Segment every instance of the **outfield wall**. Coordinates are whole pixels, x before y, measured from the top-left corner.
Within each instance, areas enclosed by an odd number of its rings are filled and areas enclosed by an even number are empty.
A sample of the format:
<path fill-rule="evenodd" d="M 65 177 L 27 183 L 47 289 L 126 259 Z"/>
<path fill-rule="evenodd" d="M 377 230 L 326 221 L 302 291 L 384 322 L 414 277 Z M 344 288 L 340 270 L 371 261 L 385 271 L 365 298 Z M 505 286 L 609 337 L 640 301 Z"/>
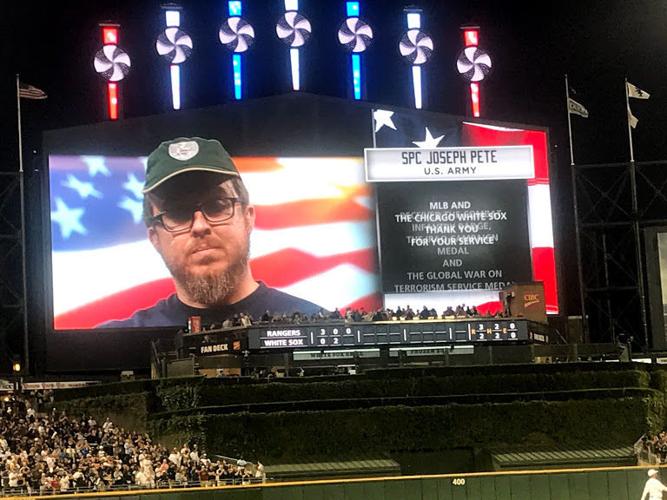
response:
<path fill-rule="evenodd" d="M 38 497 L 45 499 L 98 498 L 106 500 L 210 500 L 219 498 L 225 500 L 414 500 L 500 500 L 507 499 L 530 500 L 596 500 L 600 499 L 621 500 L 635 500 L 640 498 L 647 476 L 647 467 L 616 467 L 592 469 L 566 469 L 543 471 L 522 471 L 452 475 L 417 476 L 278 483 L 255 485 L 173 490 L 156 490 L 143 492 L 82 494 Z"/>

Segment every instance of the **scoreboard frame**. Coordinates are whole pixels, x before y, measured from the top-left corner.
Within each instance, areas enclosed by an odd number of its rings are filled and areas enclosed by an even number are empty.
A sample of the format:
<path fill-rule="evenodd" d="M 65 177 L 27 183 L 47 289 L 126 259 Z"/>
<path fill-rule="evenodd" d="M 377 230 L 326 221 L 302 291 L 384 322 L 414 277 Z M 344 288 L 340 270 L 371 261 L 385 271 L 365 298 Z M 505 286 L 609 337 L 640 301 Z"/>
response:
<path fill-rule="evenodd" d="M 294 324 L 268 324 L 222 330 L 213 330 L 184 336 L 184 345 L 196 347 L 199 355 L 209 355 L 238 352 L 244 350 L 258 352 L 292 351 L 304 349 L 350 349 L 386 346 L 420 346 L 479 343 L 494 344 L 529 343 L 548 343 L 549 339 L 545 332 L 544 325 L 522 318 L 475 318 L 473 319 L 366 322 L 354 322 L 336 321 Z"/>

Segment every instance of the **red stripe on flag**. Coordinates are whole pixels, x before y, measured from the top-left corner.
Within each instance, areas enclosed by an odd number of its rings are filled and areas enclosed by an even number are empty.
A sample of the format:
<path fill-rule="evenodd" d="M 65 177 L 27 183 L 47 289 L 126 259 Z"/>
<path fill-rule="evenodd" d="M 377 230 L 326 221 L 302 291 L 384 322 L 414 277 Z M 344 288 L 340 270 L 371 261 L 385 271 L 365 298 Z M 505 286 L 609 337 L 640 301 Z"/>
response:
<path fill-rule="evenodd" d="M 283 166 L 278 162 L 276 157 L 233 157 L 233 160 L 238 169 L 241 174 L 250 173 L 271 172 L 283 169 Z"/>
<path fill-rule="evenodd" d="M 350 199 L 337 199 L 323 200 L 305 200 L 274 205 L 255 205 L 256 215 L 255 226 L 259 229 L 278 229 L 297 226 L 324 224 L 337 222 L 370 220 L 372 216 L 372 211 Z"/>
<path fill-rule="evenodd" d="M 59 315 L 54 318 L 54 329 L 61 330 L 90 329 L 105 321 L 125 319 L 131 316 L 135 311 L 150 307 L 160 300 L 175 292 L 172 278 L 166 278 L 147 283 L 125 290 Z"/>
<path fill-rule="evenodd" d="M 342 307 L 340 309 L 343 313 L 349 309 L 356 309 L 361 311 L 362 309 L 366 312 L 374 311 L 382 308 L 382 296 L 379 292 L 373 294 L 362 297 L 353 302 Z"/>
<path fill-rule="evenodd" d="M 533 272 L 533 279 L 536 281 L 541 281 L 544 285 L 545 301 L 547 312 L 558 314 L 559 312 L 555 263 L 555 256 L 554 249 L 549 247 L 537 247 L 531 249 Z"/>
<path fill-rule="evenodd" d="M 478 312 L 481 316 L 493 316 L 497 313 L 503 313 L 503 307 L 500 301 L 489 301 L 491 302 L 482 303 L 476 306 L 475 306 Z"/>
<path fill-rule="evenodd" d="M 303 252 L 297 249 L 287 249 L 254 259 L 250 263 L 253 275 L 256 279 L 260 280 L 273 287 L 285 287 L 302 280 L 315 276 L 342 264 L 349 264 L 354 265 L 370 273 L 375 273 L 377 268 L 375 254 L 375 247 L 359 251 L 322 257 L 317 257 Z"/>
<path fill-rule="evenodd" d="M 498 130 L 472 124 L 464 123 L 462 127 L 462 145 L 467 146 L 488 146 L 493 145 L 497 146 L 510 145 L 532 145 L 534 158 L 535 171 L 535 175 L 534 179 L 548 182 L 549 176 L 549 168 L 546 132 L 535 130 Z"/>

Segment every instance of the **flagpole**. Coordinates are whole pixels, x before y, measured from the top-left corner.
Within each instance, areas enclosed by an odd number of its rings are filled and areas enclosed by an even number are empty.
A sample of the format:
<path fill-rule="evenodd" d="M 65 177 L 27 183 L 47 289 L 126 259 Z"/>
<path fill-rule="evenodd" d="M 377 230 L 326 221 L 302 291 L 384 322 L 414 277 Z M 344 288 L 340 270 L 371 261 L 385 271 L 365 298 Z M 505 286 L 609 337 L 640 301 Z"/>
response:
<path fill-rule="evenodd" d="M 643 338 L 643 343 L 646 350 L 648 347 L 648 328 L 646 306 L 646 301 L 644 287 L 644 272 L 643 267 L 641 233 L 639 225 L 638 195 L 636 177 L 636 166 L 634 156 L 632 129 L 630 121 L 631 111 L 629 104 L 628 81 L 626 76 L 625 81 L 625 89 L 630 155 L 630 163 L 629 167 L 632 210 L 632 214 L 633 218 L 632 225 L 635 241 L 635 254 L 637 270 L 637 291 L 639 296 Z"/>
<path fill-rule="evenodd" d="M 587 340 L 588 335 L 587 326 L 587 317 L 585 299 L 584 281 L 582 268 L 581 247 L 577 187 L 576 167 L 574 162 L 572 130 L 571 121 L 569 90 L 569 86 L 567 74 L 565 74 L 566 104 L 569 138 L 571 169 L 571 179 L 573 195 L 575 234 L 577 258 L 577 265 L 579 285 L 579 290 L 580 306 L 582 321 L 582 332 L 584 336 L 584 340 Z"/>
<path fill-rule="evenodd" d="M 571 166 L 575 165 L 574 164 L 573 145 L 572 129 L 571 120 L 571 116 L 569 104 L 570 103 L 569 90 L 568 77 L 566 73 L 565 75 L 566 102 L 567 115 L 568 125 L 569 141 L 570 151 L 570 156 Z"/>
<path fill-rule="evenodd" d="M 634 151 L 633 144 L 632 129 L 630 121 L 631 109 L 630 110 L 628 91 L 628 81 L 626 76 L 625 81 L 625 89 L 626 105 L 627 115 L 626 117 L 628 129 L 629 141 L 630 161 L 634 163 Z"/>
<path fill-rule="evenodd" d="M 18 137 L 19 168 L 19 172 L 23 173 L 23 162 L 22 135 L 21 114 L 20 91 L 20 82 L 19 75 L 17 72 L 16 77 L 16 87 L 17 109 Z"/>
<path fill-rule="evenodd" d="M 17 117 L 18 133 L 19 176 L 20 198 L 20 207 L 21 229 L 20 234 L 21 238 L 22 256 L 22 276 L 23 298 L 23 322 L 24 346 L 22 370 L 25 374 L 29 368 L 28 322 L 27 307 L 27 275 L 26 252 L 26 232 L 25 228 L 26 224 L 25 209 L 25 197 L 22 136 L 21 113 L 20 80 L 19 74 L 17 73 L 16 78 Z"/>

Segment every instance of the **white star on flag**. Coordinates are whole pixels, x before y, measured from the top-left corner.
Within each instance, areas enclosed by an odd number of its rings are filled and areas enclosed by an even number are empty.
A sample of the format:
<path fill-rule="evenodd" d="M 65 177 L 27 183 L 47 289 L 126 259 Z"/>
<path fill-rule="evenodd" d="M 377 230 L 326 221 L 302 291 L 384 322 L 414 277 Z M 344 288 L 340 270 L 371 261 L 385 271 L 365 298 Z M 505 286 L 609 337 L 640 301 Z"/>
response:
<path fill-rule="evenodd" d="M 69 188 L 74 190 L 78 193 L 81 198 L 86 199 L 90 196 L 92 196 L 98 199 L 102 199 L 102 194 L 96 190 L 93 184 L 89 182 L 84 182 L 77 179 L 74 175 L 68 174 L 66 182 L 62 182 L 62 185 Z"/>
<path fill-rule="evenodd" d="M 124 188 L 132 193 L 136 199 L 143 199 L 143 182 L 139 181 L 136 177 L 134 173 L 130 173 L 128 176 L 128 180 L 123 185 Z"/>
<path fill-rule="evenodd" d="M 143 202 L 131 199 L 128 197 L 124 197 L 122 201 L 118 203 L 118 207 L 122 208 L 129 211 L 132 216 L 134 223 L 137 224 L 141 222 L 143 217 Z"/>
<path fill-rule="evenodd" d="M 426 126 L 425 131 L 425 139 L 422 141 L 413 141 L 413 144 L 417 145 L 419 148 L 423 148 L 428 149 L 437 148 L 439 143 L 444 137 L 444 135 L 439 136 L 434 138 L 428 128 Z"/>
<path fill-rule="evenodd" d="M 83 235 L 87 234 L 86 228 L 81 224 L 80 219 L 83 215 L 85 211 L 83 208 L 69 208 L 61 198 L 56 198 L 56 211 L 51 211 L 51 220 L 59 225 L 62 238 L 67 239 L 70 237 L 73 232 L 78 233 Z"/>
<path fill-rule="evenodd" d="M 392 117 L 395 113 L 393 111 L 383 110 L 374 110 L 373 115 L 375 122 L 375 130 L 376 134 L 384 125 L 394 130 L 397 130 L 395 125 L 393 122 Z"/>
<path fill-rule="evenodd" d="M 87 164 L 88 168 L 88 173 L 91 177 L 95 177 L 99 173 L 107 177 L 109 177 L 111 174 L 109 170 L 105 164 L 105 158 L 101 156 L 83 156 L 82 159 Z"/>

